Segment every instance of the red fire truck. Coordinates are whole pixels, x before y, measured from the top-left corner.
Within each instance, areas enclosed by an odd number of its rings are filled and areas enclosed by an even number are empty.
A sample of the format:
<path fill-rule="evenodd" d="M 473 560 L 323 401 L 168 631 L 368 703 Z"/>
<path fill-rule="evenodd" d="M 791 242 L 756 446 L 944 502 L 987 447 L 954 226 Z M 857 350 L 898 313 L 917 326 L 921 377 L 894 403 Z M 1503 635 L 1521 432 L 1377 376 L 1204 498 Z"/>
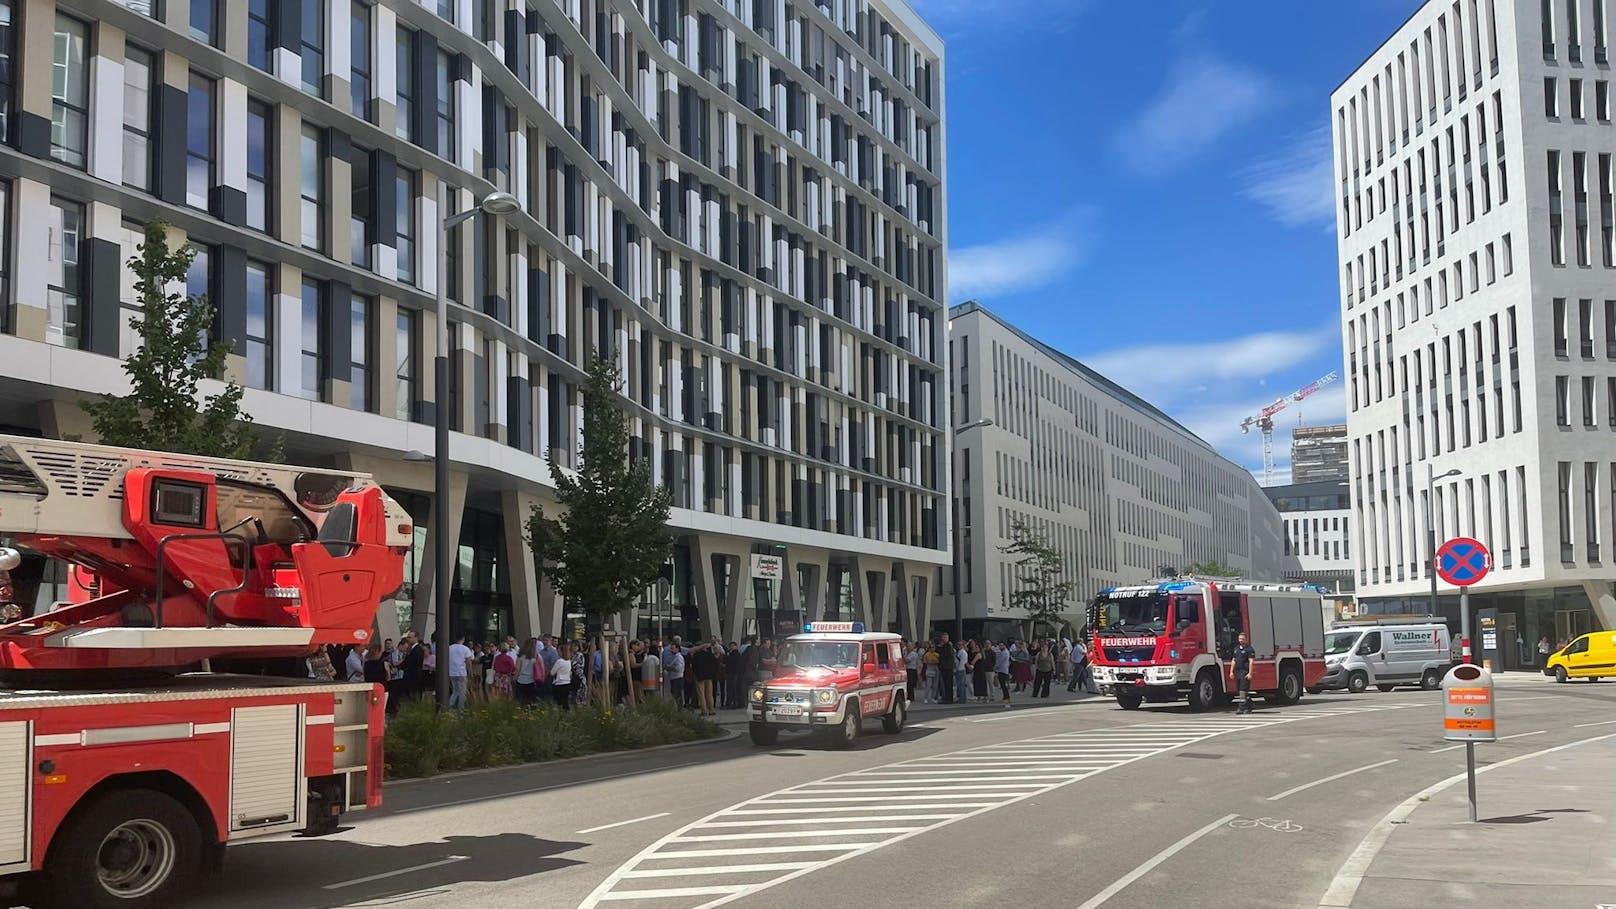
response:
<path fill-rule="evenodd" d="M 22 608 L 0 587 L 0 881 L 19 886 L 31 906 L 169 907 L 197 873 L 218 866 L 226 843 L 287 831 L 329 832 L 342 812 L 380 805 L 384 695 L 380 685 L 312 681 L 263 674 L 276 660 L 293 672 L 317 648 L 330 643 L 366 644 L 379 602 L 399 587 L 412 528 L 407 514 L 367 476 L 0 435 L 0 533 L 15 547 L 0 551 L 0 568 L 22 575 L 50 561 L 67 568 L 69 601 L 40 610 Z M 251 665 L 258 674 L 223 672 Z"/>
<path fill-rule="evenodd" d="M 782 727 L 824 731 L 836 747 L 849 747 L 859 738 L 864 717 L 880 717 L 886 733 L 901 733 L 907 717 L 906 674 L 899 634 L 865 631 L 861 622 L 816 622 L 805 625 L 803 633 L 792 635 L 785 640 L 774 677 L 764 684 L 751 687 L 749 698 L 749 732 L 755 745 L 773 746 Z"/>
<path fill-rule="evenodd" d="M 1212 708 L 1236 691 L 1229 656 L 1243 631 L 1257 654 L 1250 669 L 1250 689 L 1273 703 L 1295 703 L 1307 688 L 1318 686 L 1324 675 L 1322 599 L 1317 591 L 1304 586 L 1185 578 L 1103 589 L 1088 610 L 1094 680 L 1125 709 L 1136 709 L 1143 703 L 1166 703 L 1187 695 L 1192 710 Z"/>

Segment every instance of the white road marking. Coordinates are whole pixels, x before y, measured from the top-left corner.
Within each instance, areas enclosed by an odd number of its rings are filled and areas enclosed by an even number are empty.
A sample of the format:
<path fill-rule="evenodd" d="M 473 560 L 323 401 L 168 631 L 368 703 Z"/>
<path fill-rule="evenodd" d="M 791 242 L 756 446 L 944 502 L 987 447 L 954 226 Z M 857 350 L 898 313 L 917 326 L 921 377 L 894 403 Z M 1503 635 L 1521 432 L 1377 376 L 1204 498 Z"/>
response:
<path fill-rule="evenodd" d="M 1118 893 L 1165 861 L 1203 836 L 1240 816 L 1236 814 L 1228 814 L 1184 837 L 1160 852 L 1079 906 L 1078 909 L 1096 909 Z"/>
<path fill-rule="evenodd" d="M 1459 773 L 1432 785 L 1411 796 L 1386 814 L 1368 833 L 1338 871 L 1319 904 L 1320 909 L 1343 909 L 1352 905 L 1358 889 L 1376 857 L 1397 825 L 1404 823 L 1415 808 L 1438 793 L 1467 778 L 1467 773 Z M 1547 754 L 1594 742 L 1616 738 L 1616 733 L 1582 740 L 1513 757 L 1476 768 L 1477 773 L 1483 773 Z"/>
<path fill-rule="evenodd" d="M 1541 734 L 1545 734 L 1548 730 L 1538 730 L 1536 731 L 1514 734 L 1507 736 L 1498 737 L 1497 741 L 1502 741 Z"/>
<path fill-rule="evenodd" d="M 1030 799 L 1100 773 L 1230 733 L 1339 714 L 1339 710 L 1265 711 L 1251 718 L 1213 717 L 1052 734 L 1000 745 L 979 747 L 849 771 L 756 796 L 721 809 L 666 834 L 610 873 L 581 904 L 579 909 L 595 909 L 608 899 L 658 900 L 656 909 L 709 909 L 986 812 Z M 734 891 L 708 892 L 701 887 L 708 872 L 697 859 L 733 859 L 720 867 L 751 868 L 757 863 L 789 867 L 756 869 L 758 878 Z M 637 891 L 628 886 L 648 871 L 671 884 L 668 890 Z M 1394 703 L 1351 711 L 1392 710 L 1421 705 Z M 1149 863 L 1115 887 L 1119 888 L 1150 871 Z M 730 848 L 685 848 L 733 844 Z M 771 857 L 748 861 L 747 856 Z"/>
<path fill-rule="evenodd" d="M 324 885 L 323 889 L 330 890 L 335 890 L 399 876 L 410 874 L 429 869 L 454 864 L 468 859 L 468 856 L 450 856 L 442 860 L 425 863 L 389 872 L 380 873 L 342 882 Z"/>
<path fill-rule="evenodd" d="M 684 876 L 696 873 L 704 874 L 738 874 L 774 871 L 786 871 L 795 870 L 811 866 L 814 862 L 785 862 L 781 863 L 763 863 L 711 866 L 705 866 L 698 869 L 684 868 L 664 868 L 632 871 L 625 873 L 624 878 L 650 878 Z"/>
<path fill-rule="evenodd" d="M 747 885 L 727 885 L 723 886 L 710 886 L 632 891 L 620 891 L 607 895 L 602 899 L 611 900 L 660 899 L 682 896 L 702 896 L 732 894 L 738 894 L 749 889 Z"/>
<path fill-rule="evenodd" d="M 1344 778 L 1351 775 L 1385 766 L 1397 762 L 1397 759 L 1390 759 L 1339 773 L 1288 789 L 1273 796 L 1268 797 L 1268 801 L 1276 801 L 1310 788 Z"/>
<path fill-rule="evenodd" d="M 577 835 L 587 834 L 641 822 L 660 818 L 668 816 L 670 812 L 663 812 L 657 814 L 601 825 L 577 831 Z"/>
<path fill-rule="evenodd" d="M 1458 749 L 1464 747 L 1465 743 L 1456 744 L 1447 746 L 1435 749 L 1428 753 L 1436 754 Z"/>
<path fill-rule="evenodd" d="M 1604 721 L 1580 724 L 1576 724 L 1573 728 L 1583 728 L 1606 725 L 1616 724 L 1616 720 L 1609 720 Z"/>

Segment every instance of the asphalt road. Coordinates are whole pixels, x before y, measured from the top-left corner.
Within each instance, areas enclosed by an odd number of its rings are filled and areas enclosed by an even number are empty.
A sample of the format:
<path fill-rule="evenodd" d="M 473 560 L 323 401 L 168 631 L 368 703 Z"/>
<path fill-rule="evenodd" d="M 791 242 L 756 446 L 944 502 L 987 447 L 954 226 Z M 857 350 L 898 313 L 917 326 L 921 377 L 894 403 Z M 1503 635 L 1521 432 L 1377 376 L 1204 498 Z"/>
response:
<path fill-rule="evenodd" d="M 891 902 L 932 907 L 1030 905 L 1122 909 L 1172 905 L 1317 906 L 1333 877 L 1375 822 L 1410 795 L 1463 769 L 1463 752 L 1441 741 L 1440 692 L 1399 691 L 1311 696 L 1295 707 L 1266 707 L 1248 719 L 1229 712 L 1196 714 L 1179 705 L 1128 712 L 1105 700 L 1043 709 L 925 715 L 899 737 L 886 736 L 872 723 L 857 748 L 832 752 L 804 739 L 783 736 L 779 748 L 756 749 L 746 739 L 541 767 L 526 767 L 388 787 L 384 810 L 354 817 L 354 827 L 332 837 L 247 843 L 231 848 L 225 873 L 185 908 L 504 905 L 678 907 L 713 906 L 780 907 Z M 1480 762 L 1492 762 L 1603 733 L 1616 705 L 1616 684 L 1550 685 L 1540 679 L 1506 676 L 1497 699 L 1501 742 L 1477 748 Z"/>

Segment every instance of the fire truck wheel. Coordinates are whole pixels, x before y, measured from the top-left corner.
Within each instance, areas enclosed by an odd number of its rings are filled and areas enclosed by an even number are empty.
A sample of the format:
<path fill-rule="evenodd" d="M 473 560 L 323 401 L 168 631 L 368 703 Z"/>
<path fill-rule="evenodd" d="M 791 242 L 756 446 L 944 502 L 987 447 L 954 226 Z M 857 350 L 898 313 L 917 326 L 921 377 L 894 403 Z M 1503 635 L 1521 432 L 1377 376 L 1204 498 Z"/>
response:
<path fill-rule="evenodd" d="M 1116 699 L 1118 704 L 1122 709 L 1129 710 L 1136 710 L 1140 708 L 1142 701 L 1142 697 L 1136 693 L 1126 692 L 1119 689 L 1116 694 Z"/>
<path fill-rule="evenodd" d="M 1349 674 L 1347 681 L 1348 691 L 1355 694 L 1364 692 L 1367 688 L 1369 683 L 1367 675 L 1360 671 L 1356 671 Z"/>
<path fill-rule="evenodd" d="M 43 892 L 48 895 L 49 905 L 79 909 L 157 909 L 175 904 L 201 869 L 201 837 L 196 820 L 184 806 L 165 794 L 148 790 L 123 790 L 106 793 L 79 808 L 58 833 L 43 870 Z"/>
<path fill-rule="evenodd" d="M 843 749 L 852 747 L 857 741 L 862 730 L 862 717 L 860 708 L 857 700 L 850 699 L 847 705 L 843 722 L 832 731 L 832 743 L 834 747 Z"/>
<path fill-rule="evenodd" d="M 771 747 L 777 744 L 778 740 L 779 730 L 764 723 L 752 722 L 749 726 L 749 732 L 752 743 L 759 746 Z"/>
<path fill-rule="evenodd" d="M 895 735 L 901 733 L 906 722 L 907 714 L 907 707 L 904 695 L 895 695 L 890 712 L 882 718 L 883 729 L 886 733 Z"/>
<path fill-rule="evenodd" d="M 1284 704 L 1294 704 L 1299 702 L 1303 695 L 1303 681 L 1300 671 L 1294 662 L 1281 669 L 1279 681 L 1278 702 Z"/>
<path fill-rule="evenodd" d="M 1214 708 L 1218 702 L 1218 687 L 1214 673 L 1209 670 L 1203 670 L 1198 676 L 1189 693 L 1189 705 L 1191 710 L 1199 712 Z"/>

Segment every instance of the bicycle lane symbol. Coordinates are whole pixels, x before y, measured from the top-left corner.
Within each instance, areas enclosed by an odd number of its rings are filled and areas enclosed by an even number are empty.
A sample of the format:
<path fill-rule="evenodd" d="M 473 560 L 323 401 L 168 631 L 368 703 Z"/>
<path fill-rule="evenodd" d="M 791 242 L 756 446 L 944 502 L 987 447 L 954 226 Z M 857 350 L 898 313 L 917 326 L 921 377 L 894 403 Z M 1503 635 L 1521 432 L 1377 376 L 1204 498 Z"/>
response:
<path fill-rule="evenodd" d="M 1235 829 L 1254 829 L 1260 827 L 1283 833 L 1292 833 L 1301 831 L 1305 827 L 1288 819 L 1281 820 L 1267 817 L 1255 818 L 1246 818 L 1242 817 L 1229 821 L 1228 827 Z"/>

